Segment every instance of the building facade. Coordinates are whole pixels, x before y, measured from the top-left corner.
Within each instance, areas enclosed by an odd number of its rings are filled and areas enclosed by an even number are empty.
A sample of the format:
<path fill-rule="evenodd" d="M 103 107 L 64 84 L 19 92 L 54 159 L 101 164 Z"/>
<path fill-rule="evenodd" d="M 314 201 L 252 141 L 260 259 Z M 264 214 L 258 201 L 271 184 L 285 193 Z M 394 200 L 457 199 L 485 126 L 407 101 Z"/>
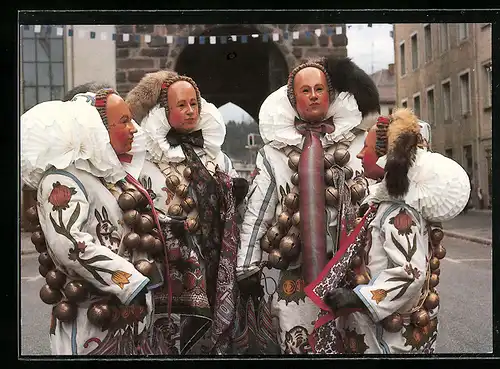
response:
<path fill-rule="evenodd" d="M 430 123 L 432 127 L 432 149 L 450 157 L 462 165 L 471 178 L 473 206 L 480 207 L 480 202 L 477 193 L 481 189 L 485 207 L 490 204 L 492 189 L 491 161 L 492 121 L 492 64 L 491 23 L 430 23 L 426 24 L 394 24 L 394 37 L 396 76 L 396 101 L 398 105 L 411 108 L 422 119 Z"/>
<path fill-rule="evenodd" d="M 374 82 L 377 87 L 379 93 L 380 101 L 381 115 L 386 116 L 392 114 L 393 109 L 396 105 L 396 85 L 395 70 L 394 63 L 389 64 L 387 69 L 382 69 L 374 73 L 370 76 Z"/>

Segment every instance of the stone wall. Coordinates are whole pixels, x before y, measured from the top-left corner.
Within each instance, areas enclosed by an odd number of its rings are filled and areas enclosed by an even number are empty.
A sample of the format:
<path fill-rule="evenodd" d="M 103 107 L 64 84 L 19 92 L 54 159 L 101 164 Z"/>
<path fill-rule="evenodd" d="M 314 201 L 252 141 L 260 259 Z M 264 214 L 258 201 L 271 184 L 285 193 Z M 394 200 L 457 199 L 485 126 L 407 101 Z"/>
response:
<path fill-rule="evenodd" d="M 117 39 L 116 44 L 116 86 L 120 94 L 125 95 L 147 73 L 167 68 L 175 70 L 177 59 L 185 46 L 177 43 L 167 44 L 166 34 L 184 37 L 191 36 L 210 36 L 212 32 L 216 34 L 219 27 L 238 27 L 243 32 L 248 28 L 248 35 L 255 33 L 269 33 L 269 42 L 273 42 L 271 33 L 280 33 L 280 40 L 276 42 L 290 70 L 300 62 L 310 57 L 330 55 L 334 53 L 340 56 L 347 56 L 347 38 L 345 25 L 311 24 L 307 25 L 301 24 L 275 24 L 265 25 L 261 24 L 239 25 L 207 25 L 144 25 L 116 26 Z M 139 41 L 135 38 L 136 34 L 145 35 L 151 35 L 151 42 L 147 44 L 142 36 Z M 122 40 L 122 34 L 130 34 L 130 38 L 127 42 Z M 291 34 L 295 31 L 299 31 L 299 38 L 294 40 Z M 342 34 L 335 34 L 336 27 L 342 27 Z M 313 32 L 318 28 L 323 31 L 319 37 Z M 333 30 L 333 34 L 328 35 L 327 30 L 330 26 Z M 307 38 L 304 31 L 308 31 L 312 34 Z M 282 37 L 288 32 L 288 40 Z M 206 45 L 208 51 L 210 45 Z"/>

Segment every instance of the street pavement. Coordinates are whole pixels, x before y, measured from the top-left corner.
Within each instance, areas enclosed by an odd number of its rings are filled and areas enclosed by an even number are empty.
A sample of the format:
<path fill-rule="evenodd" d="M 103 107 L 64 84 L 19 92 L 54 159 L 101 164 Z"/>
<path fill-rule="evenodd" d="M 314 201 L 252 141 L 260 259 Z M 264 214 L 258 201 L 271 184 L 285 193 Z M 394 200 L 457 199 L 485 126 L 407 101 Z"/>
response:
<path fill-rule="evenodd" d="M 441 305 L 439 317 L 440 321 L 439 336 L 437 343 L 437 353 L 453 353 L 457 354 L 488 353 L 492 352 L 492 274 L 491 247 L 486 245 L 457 238 L 446 237 L 442 244 L 447 250 L 447 255 L 442 261 L 439 289 Z M 37 254 L 28 254 L 21 257 L 21 281 L 20 285 L 21 301 L 21 355 L 50 355 L 50 349 L 48 335 L 50 321 L 49 316 L 50 308 L 39 299 L 39 291 L 45 282 L 38 272 Z M 24 242 L 30 242 L 29 237 L 24 236 Z"/>
<path fill-rule="evenodd" d="M 448 236 L 455 237 L 475 242 L 491 245 L 492 243 L 492 212 L 489 210 L 477 210 L 471 209 L 465 214 L 461 214 L 450 221 L 443 223 L 443 229 Z"/>

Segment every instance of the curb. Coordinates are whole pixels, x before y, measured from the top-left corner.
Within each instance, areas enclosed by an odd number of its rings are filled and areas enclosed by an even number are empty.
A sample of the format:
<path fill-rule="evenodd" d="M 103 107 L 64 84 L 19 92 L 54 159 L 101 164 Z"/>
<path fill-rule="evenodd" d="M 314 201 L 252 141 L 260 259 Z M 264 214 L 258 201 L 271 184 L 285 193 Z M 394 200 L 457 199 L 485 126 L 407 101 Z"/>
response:
<path fill-rule="evenodd" d="M 465 234 L 451 231 L 443 230 L 444 235 L 454 238 L 465 240 L 490 246 L 492 246 L 492 241 L 493 240 L 480 237 L 472 236 Z"/>
<path fill-rule="evenodd" d="M 27 255 L 36 254 L 39 253 L 34 249 L 32 250 L 21 250 L 21 253 L 19 254 L 23 255 Z"/>

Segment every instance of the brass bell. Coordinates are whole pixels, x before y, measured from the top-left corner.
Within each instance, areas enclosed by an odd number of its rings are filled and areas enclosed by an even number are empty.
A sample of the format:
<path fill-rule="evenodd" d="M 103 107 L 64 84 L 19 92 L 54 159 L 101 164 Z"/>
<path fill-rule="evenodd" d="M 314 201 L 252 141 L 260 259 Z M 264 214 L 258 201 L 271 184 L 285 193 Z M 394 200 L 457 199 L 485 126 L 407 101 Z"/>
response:
<path fill-rule="evenodd" d="M 141 237 L 136 233 L 134 232 L 130 232 L 124 236 L 123 241 L 124 246 L 131 252 L 132 250 L 137 249 L 140 245 L 141 241 Z"/>
<path fill-rule="evenodd" d="M 432 273 L 429 279 L 429 284 L 430 288 L 432 288 L 436 287 L 439 283 L 439 275 Z"/>
<path fill-rule="evenodd" d="M 189 232 L 196 232 L 198 229 L 199 225 L 199 221 L 198 217 L 189 217 L 185 222 L 186 227 Z"/>
<path fill-rule="evenodd" d="M 299 184 L 299 174 L 296 172 L 292 174 L 291 178 L 291 182 L 294 186 L 298 186 Z"/>
<path fill-rule="evenodd" d="M 66 301 L 62 301 L 57 304 L 54 309 L 54 314 L 57 319 L 62 322 L 70 322 L 74 321 L 77 316 L 78 308 L 73 304 Z"/>
<path fill-rule="evenodd" d="M 293 260 L 299 255 L 300 251 L 300 242 L 298 238 L 293 236 L 289 236 L 287 235 L 282 238 L 279 244 L 279 250 L 282 257 L 289 261 Z"/>
<path fill-rule="evenodd" d="M 383 328 L 389 332 L 394 333 L 398 332 L 402 329 L 403 325 L 403 320 L 402 316 L 398 313 L 397 312 L 392 314 L 385 318 L 382 322 Z"/>
<path fill-rule="evenodd" d="M 298 209 L 299 205 L 299 195 L 296 193 L 290 192 L 285 196 L 284 203 L 285 206 L 292 211 L 294 211 Z"/>
<path fill-rule="evenodd" d="M 135 189 L 133 189 L 128 191 L 136 200 L 136 207 L 139 208 L 143 208 L 147 206 L 148 204 L 148 200 L 142 193 Z"/>
<path fill-rule="evenodd" d="M 352 168 L 348 166 L 344 166 L 342 169 L 344 173 L 345 177 L 345 180 L 351 180 L 354 175 L 353 169 Z"/>
<path fill-rule="evenodd" d="M 291 219 L 293 227 L 294 226 L 298 226 L 300 223 L 300 212 L 298 211 L 296 212 L 292 215 L 292 219 Z"/>
<path fill-rule="evenodd" d="M 291 154 L 290 152 L 288 163 L 289 168 L 293 170 L 293 171 L 297 171 L 300 159 L 300 154 L 295 151 L 294 150 Z"/>
<path fill-rule="evenodd" d="M 285 211 L 283 211 L 278 217 L 278 223 L 282 230 L 283 230 L 286 232 L 291 225 L 291 217 L 289 213 Z"/>
<path fill-rule="evenodd" d="M 146 214 L 142 214 L 141 213 L 139 222 L 137 223 L 137 227 L 140 232 L 144 234 L 147 233 L 151 232 L 155 225 L 155 223 L 152 217 Z"/>
<path fill-rule="evenodd" d="M 369 279 L 363 274 L 357 274 L 354 279 L 354 283 L 357 287 L 357 285 L 362 285 L 367 284 L 369 283 Z"/>
<path fill-rule="evenodd" d="M 438 323 L 436 318 L 434 318 L 430 320 L 429 325 L 429 329 L 431 332 L 435 330 L 437 327 L 437 325 Z"/>
<path fill-rule="evenodd" d="M 325 170 L 331 168 L 335 163 L 334 155 L 330 153 L 326 153 L 324 157 L 324 168 Z"/>
<path fill-rule="evenodd" d="M 79 281 L 70 281 L 64 288 L 64 293 L 67 299 L 71 302 L 76 303 L 80 303 L 84 301 L 88 296 L 88 292 L 84 285 Z"/>
<path fill-rule="evenodd" d="M 428 310 L 431 310 L 435 308 L 439 305 L 439 296 L 437 293 L 433 292 L 429 292 L 429 293 L 426 298 L 424 303 L 424 307 Z"/>
<path fill-rule="evenodd" d="M 444 258 L 446 254 L 446 250 L 443 246 L 439 245 L 434 248 L 433 253 L 434 256 L 439 259 L 443 259 Z"/>
<path fill-rule="evenodd" d="M 118 198 L 118 204 L 120 208 L 124 211 L 126 211 L 134 209 L 137 205 L 137 201 L 135 197 L 129 192 L 123 192 Z"/>
<path fill-rule="evenodd" d="M 342 167 L 348 163 L 350 159 L 350 155 L 349 151 L 345 148 L 344 147 L 340 147 L 335 150 L 334 155 L 333 153 L 335 163 L 341 167 Z"/>
<path fill-rule="evenodd" d="M 155 238 L 150 234 L 143 234 L 140 238 L 140 245 L 141 251 L 147 252 L 151 252 L 153 250 L 155 242 Z"/>
<path fill-rule="evenodd" d="M 156 227 L 152 229 L 150 233 L 152 235 L 156 238 L 160 238 L 160 233 Z"/>
<path fill-rule="evenodd" d="M 287 268 L 289 264 L 289 263 L 286 259 L 282 257 L 281 253 L 278 249 L 274 249 L 269 253 L 268 260 L 268 264 L 273 268 L 280 269 L 278 270 L 283 270 Z"/>
<path fill-rule="evenodd" d="M 430 318 L 429 320 L 429 315 L 426 310 L 422 309 L 420 309 L 412 313 L 410 318 L 412 323 L 417 326 L 420 327 L 425 327 L 428 323 L 429 325 Z"/>
<path fill-rule="evenodd" d="M 135 268 L 142 274 L 146 276 L 150 276 L 151 275 L 153 270 L 154 264 L 145 259 L 141 259 L 134 263 Z"/>
<path fill-rule="evenodd" d="M 41 276 L 46 277 L 47 273 L 48 273 L 49 269 L 43 265 L 40 264 L 38 269 Z"/>
<path fill-rule="evenodd" d="M 326 169 L 324 173 L 324 180 L 326 185 L 329 186 L 333 186 L 334 184 L 334 170 L 330 168 L 328 169 Z"/>
<path fill-rule="evenodd" d="M 46 282 L 51 288 L 56 289 L 62 289 L 66 281 L 66 275 L 58 270 L 51 270 L 47 273 L 46 278 Z"/>
<path fill-rule="evenodd" d="M 133 209 L 126 211 L 123 216 L 123 220 L 128 226 L 132 228 L 139 222 L 140 218 L 140 214 L 137 210 Z"/>
<path fill-rule="evenodd" d="M 260 239 L 260 246 L 262 250 L 268 253 L 272 252 L 273 246 L 266 235 L 262 235 L 264 236 Z"/>
<path fill-rule="evenodd" d="M 28 221 L 35 224 L 39 222 L 39 220 L 36 206 L 30 206 L 32 207 L 28 208 L 25 214 Z"/>
<path fill-rule="evenodd" d="M 55 266 L 52 260 L 46 251 L 42 253 L 41 252 L 38 258 L 39 263 L 44 266 L 48 269 L 53 269 L 54 265 Z"/>
<path fill-rule="evenodd" d="M 288 231 L 287 235 L 295 237 L 300 238 L 300 230 L 298 226 L 292 226 Z"/>
<path fill-rule="evenodd" d="M 326 188 L 325 193 L 325 200 L 327 205 L 330 206 L 336 207 L 338 205 L 339 201 L 339 195 L 338 190 L 331 186 Z"/>
<path fill-rule="evenodd" d="M 46 284 L 40 289 L 40 297 L 43 302 L 47 304 L 54 304 L 58 302 L 63 298 L 62 294 L 60 290 L 51 288 L 50 286 Z"/>
<path fill-rule="evenodd" d="M 180 184 L 176 189 L 175 191 L 178 196 L 182 198 L 185 198 L 188 194 L 188 186 L 185 184 Z"/>
<path fill-rule="evenodd" d="M 181 215 L 183 210 L 181 206 L 178 204 L 173 204 L 175 205 L 171 205 L 168 209 L 168 214 L 174 216 L 179 216 Z"/>
<path fill-rule="evenodd" d="M 355 204 L 362 200 L 365 196 L 366 192 L 366 190 L 365 186 L 360 183 L 355 183 L 350 187 L 351 195 L 351 202 Z"/>
<path fill-rule="evenodd" d="M 111 319 L 112 315 L 111 309 L 109 305 L 105 303 L 93 303 L 87 311 L 87 317 L 90 322 L 98 327 L 102 327 L 108 324 Z"/>
<path fill-rule="evenodd" d="M 181 202 L 181 206 L 186 213 L 188 213 L 195 209 L 196 205 L 195 200 L 191 197 L 187 197 Z"/>
<path fill-rule="evenodd" d="M 430 261 L 429 260 L 430 265 L 430 269 L 433 271 L 439 268 L 440 264 L 440 262 L 438 258 L 436 257 L 432 257 Z"/>
<path fill-rule="evenodd" d="M 361 266 L 362 264 L 362 259 L 359 255 L 355 255 L 352 259 L 350 264 L 352 268 L 357 268 Z"/>
<path fill-rule="evenodd" d="M 444 234 L 441 228 L 435 228 L 431 230 L 430 234 L 431 240 L 434 245 L 436 245 L 440 243 L 444 237 Z"/>
<path fill-rule="evenodd" d="M 183 175 L 185 179 L 189 181 L 191 179 L 192 175 L 192 169 L 190 167 L 186 167 L 183 172 Z"/>
<path fill-rule="evenodd" d="M 440 268 L 438 268 L 434 270 L 433 269 L 432 273 L 438 275 L 439 277 L 440 273 Z"/>
<path fill-rule="evenodd" d="M 164 246 L 162 242 L 159 238 L 155 238 L 153 249 L 151 251 L 152 254 L 158 256 L 162 255 L 162 254 L 164 250 Z"/>
<path fill-rule="evenodd" d="M 180 184 L 180 179 L 175 175 L 170 175 L 166 178 L 165 183 L 168 189 L 172 190 L 170 191 L 175 191 L 176 187 Z"/>
<path fill-rule="evenodd" d="M 270 227 L 266 234 L 267 237 L 272 245 L 278 245 L 282 237 L 282 234 L 277 225 Z"/>
<path fill-rule="evenodd" d="M 46 245 L 46 241 L 43 232 L 39 231 L 36 231 L 32 233 L 31 238 L 32 243 L 35 245 L 35 249 L 40 253 L 44 252 L 47 250 Z"/>

